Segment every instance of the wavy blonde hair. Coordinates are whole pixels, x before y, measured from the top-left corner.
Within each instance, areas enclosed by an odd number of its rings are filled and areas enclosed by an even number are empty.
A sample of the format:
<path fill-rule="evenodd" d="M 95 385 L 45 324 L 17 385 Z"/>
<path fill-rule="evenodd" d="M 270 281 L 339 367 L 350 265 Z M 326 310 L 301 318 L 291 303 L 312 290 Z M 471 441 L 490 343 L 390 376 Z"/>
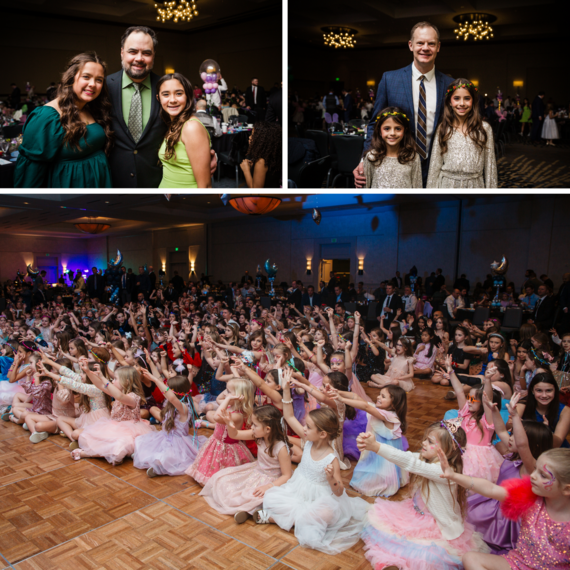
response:
<path fill-rule="evenodd" d="M 254 400 L 255 394 L 255 386 L 248 378 L 234 378 L 228 381 L 227 386 L 228 388 L 232 388 L 235 395 L 239 396 L 243 396 L 243 400 L 234 401 L 233 407 L 235 411 L 244 415 L 248 424 L 253 413 Z"/>

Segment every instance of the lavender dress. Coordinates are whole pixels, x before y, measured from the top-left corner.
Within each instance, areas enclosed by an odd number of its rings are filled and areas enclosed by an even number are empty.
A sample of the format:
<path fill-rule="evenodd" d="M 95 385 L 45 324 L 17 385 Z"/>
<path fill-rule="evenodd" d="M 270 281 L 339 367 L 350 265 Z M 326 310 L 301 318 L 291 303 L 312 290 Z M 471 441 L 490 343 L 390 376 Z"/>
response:
<path fill-rule="evenodd" d="M 481 533 L 484 541 L 489 545 L 492 554 L 505 554 L 509 551 L 515 549 L 520 529 L 520 523 L 504 518 L 500 508 L 500 503 L 496 500 L 488 498 L 478 494 L 474 494 L 468 497 L 468 506 L 467 521 L 474 525 L 476 531 Z M 520 478 L 519 469 L 523 461 L 512 461 L 506 458 L 501 465 L 499 476 L 496 484 L 499 485 L 507 479 Z"/>

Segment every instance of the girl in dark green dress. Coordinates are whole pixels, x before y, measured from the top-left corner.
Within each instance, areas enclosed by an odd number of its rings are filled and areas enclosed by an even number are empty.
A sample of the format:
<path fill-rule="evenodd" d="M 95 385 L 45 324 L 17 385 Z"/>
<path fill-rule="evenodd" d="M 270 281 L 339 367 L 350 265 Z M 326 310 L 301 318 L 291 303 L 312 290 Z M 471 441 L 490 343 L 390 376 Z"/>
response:
<path fill-rule="evenodd" d="M 105 79 L 107 65 L 94 53 L 84 53 L 76 56 L 70 61 L 58 88 L 57 97 L 49 103 L 34 110 L 27 119 L 23 132 L 23 140 L 14 176 L 15 188 L 111 188 L 111 178 L 106 155 L 112 146 L 112 137 L 110 111 L 111 107 Z"/>

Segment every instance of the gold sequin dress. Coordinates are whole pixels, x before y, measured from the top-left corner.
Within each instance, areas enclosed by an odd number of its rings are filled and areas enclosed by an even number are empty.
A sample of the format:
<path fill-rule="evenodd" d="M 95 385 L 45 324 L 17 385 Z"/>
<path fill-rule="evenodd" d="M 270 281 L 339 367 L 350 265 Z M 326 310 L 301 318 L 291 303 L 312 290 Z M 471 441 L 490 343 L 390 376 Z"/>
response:
<path fill-rule="evenodd" d="M 438 133 L 434 138 L 427 183 L 427 188 L 497 188 L 498 180 L 497 167 L 494 149 L 494 141 L 491 127 L 487 122 L 482 123 L 487 135 L 487 143 L 484 150 L 479 149 L 469 136 L 464 135 L 459 130 L 455 130 L 447 143 L 447 152 L 441 156 Z"/>
<path fill-rule="evenodd" d="M 371 151 L 366 156 L 364 160 L 364 172 L 366 179 L 366 188 L 423 188 L 420 155 L 416 153 L 415 159 L 405 164 L 401 164 L 396 157 L 386 157 L 380 162 L 370 162 L 369 157 L 373 151 Z"/>

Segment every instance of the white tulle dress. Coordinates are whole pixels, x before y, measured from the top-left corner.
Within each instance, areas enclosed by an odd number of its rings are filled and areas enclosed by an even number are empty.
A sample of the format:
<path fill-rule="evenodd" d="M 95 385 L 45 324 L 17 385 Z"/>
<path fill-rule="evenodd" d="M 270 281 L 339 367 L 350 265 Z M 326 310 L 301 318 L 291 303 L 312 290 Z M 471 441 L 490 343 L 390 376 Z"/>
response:
<path fill-rule="evenodd" d="M 24 382 L 27 380 L 27 376 L 23 376 L 19 381 L 11 383 L 8 380 L 0 382 L 0 406 L 4 406 L 11 405 L 15 394 L 20 393 L 25 393 L 23 386 Z M 18 370 L 18 374 L 24 370 L 30 364 L 22 364 Z"/>
<path fill-rule="evenodd" d="M 344 490 L 340 498 L 334 495 L 327 480 L 325 468 L 335 459 L 335 455 L 331 453 L 319 461 L 313 460 L 311 456 L 312 442 L 307 441 L 304 448 L 302 460 L 292 477 L 285 485 L 269 489 L 265 494 L 262 508 L 282 529 L 289 530 L 294 526 L 294 533 L 301 546 L 305 546 L 329 554 L 337 554 L 349 548 L 358 542 L 360 534 L 363 528 L 365 515 L 371 505 L 359 497 L 350 498 Z"/>

